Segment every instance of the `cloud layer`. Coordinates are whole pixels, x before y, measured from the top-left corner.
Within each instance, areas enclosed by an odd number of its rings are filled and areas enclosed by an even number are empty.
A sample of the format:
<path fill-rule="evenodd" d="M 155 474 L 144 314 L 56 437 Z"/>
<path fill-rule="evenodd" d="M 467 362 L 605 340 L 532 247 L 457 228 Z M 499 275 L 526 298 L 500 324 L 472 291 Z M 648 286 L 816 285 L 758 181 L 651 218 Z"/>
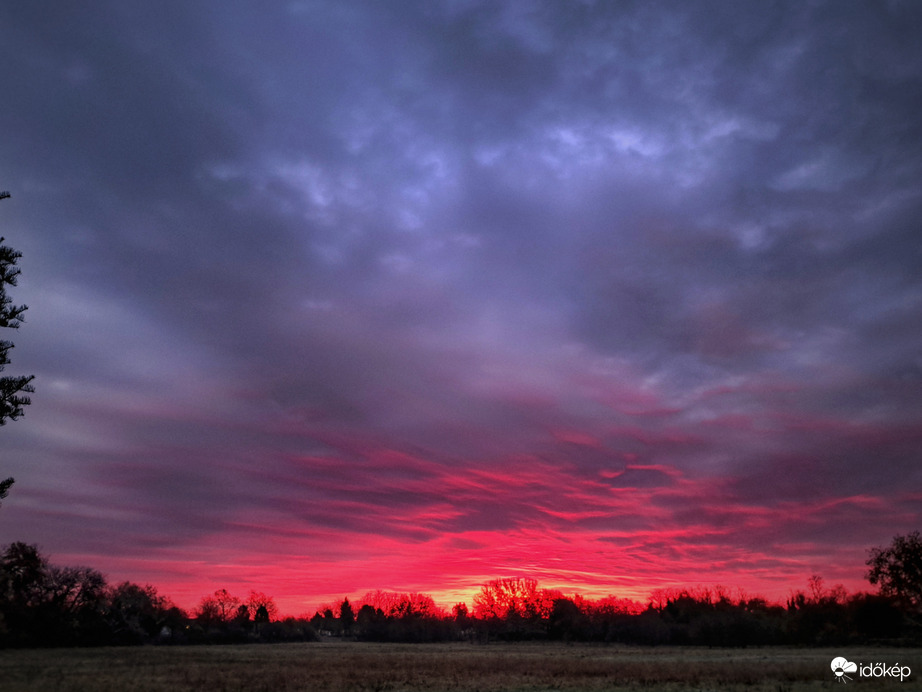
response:
<path fill-rule="evenodd" d="M 456 3 L 294 2 L 269 8 L 252 3 L 96 3 L 70 8 L 33 3 L 8 10 L 0 29 L 5 105 L 0 107 L 2 186 L 14 194 L 0 206 L 3 235 L 25 255 L 16 300 L 30 305 L 10 368 L 35 373 L 37 392 L 25 419 L 3 429 L 3 470 L 18 480 L 2 511 L 8 539 L 36 542 L 60 561 L 84 561 L 119 578 L 151 581 L 187 605 L 218 587 L 273 591 L 286 611 L 374 588 L 425 591 L 450 601 L 496 575 L 523 574 L 586 593 L 642 596 L 659 585 L 719 581 L 780 597 L 815 573 L 860 589 L 866 548 L 918 527 L 922 505 L 922 345 L 921 216 L 922 9 L 911 3 Z"/>

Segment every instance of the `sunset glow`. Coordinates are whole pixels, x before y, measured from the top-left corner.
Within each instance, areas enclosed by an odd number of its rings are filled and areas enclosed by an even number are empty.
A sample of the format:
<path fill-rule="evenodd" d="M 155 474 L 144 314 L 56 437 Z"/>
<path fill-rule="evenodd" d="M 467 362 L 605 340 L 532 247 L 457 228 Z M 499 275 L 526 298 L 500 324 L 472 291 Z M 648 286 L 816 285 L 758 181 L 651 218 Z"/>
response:
<path fill-rule="evenodd" d="M 298 615 L 376 590 L 428 593 L 443 607 L 466 602 L 490 579 L 520 575 L 569 594 L 646 600 L 654 589 L 715 584 L 781 601 L 812 577 L 864 591 L 867 550 L 922 524 L 922 120 L 922 3 L 836 3 L 331 2 L 154 4 L 119 0 L 49 8 L 30 1 L 5 9 L 0 32 L 7 82 L 0 114 L 1 235 L 24 255 L 13 300 L 30 306 L 15 341 L 9 373 L 34 373 L 36 391 L 23 419 L 0 428 L 0 474 L 17 479 L 0 512 L 2 540 L 36 543 L 53 563 L 97 567 L 111 581 L 149 583 L 187 609 L 218 588 L 269 593 L 284 614 Z"/>

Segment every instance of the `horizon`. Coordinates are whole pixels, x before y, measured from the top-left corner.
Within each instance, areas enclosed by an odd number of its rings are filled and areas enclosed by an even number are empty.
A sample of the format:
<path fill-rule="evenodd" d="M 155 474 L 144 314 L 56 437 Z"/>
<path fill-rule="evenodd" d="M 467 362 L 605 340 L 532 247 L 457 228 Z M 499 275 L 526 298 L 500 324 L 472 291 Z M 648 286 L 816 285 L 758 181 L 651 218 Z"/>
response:
<path fill-rule="evenodd" d="M 564 584 L 543 583 L 539 580 L 535 580 L 538 592 L 560 593 L 560 597 L 569 599 L 580 598 L 593 603 L 615 597 L 645 608 L 658 600 L 685 594 L 695 597 L 725 596 L 735 603 L 762 598 L 768 605 L 785 607 L 790 598 L 801 592 L 809 598 L 821 596 L 850 597 L 879 594 L 879 590 L 865 580 L 863 588 L 848 588 L 845 584 L 827 582 L 822 575 L 814 574 L 797 587 L 790 588 L 784 593 L 779 592 L 771 593 L 751 591 L 736 585 L 717 582 L 698 581 L 694 583 L 664 585 L 654 589 L 638 589 L 630 595 L 623 591 L 618 593 L 603 586 L 587 590 L 580 589 L 571 582 Z M 321 599 L 317 596 L 311 601 L 299 597 L 282 602 L 256 585 L 245 592 L 218 586 L 183 603 L 155 584 L 131 579 L 110 579 L 109 575 L 102 573 L 108 587 L 115 587 L 126 581 L 145 587 L 153 587 L 158 594 L 193 618 L 201 602 L 223 590 L 243 601 L 247 600 L 251 592 L 268 596 L 278 608 L 277 620 L 288 618 L 308 619 L 330 607 L 336 615 L 345 598 L 355 609 L 381 595 L 402 596 L 429 596 L 444 615 L 450 615 L 454 605 L 464 604 L 473 615 L 475 604 L 474 600 L 481 590 L 492 582 L 510 579 L 534 579 L 531 575 L 509 573 L 488 578 L 473 588 L 466 590 L 428 592 L 399 590 L 376 587 L 361 593 L 351 594 L 333 591 Z M 89 564 L 61 564 L 49 556 L 43 555 L 48 565 L 59 567 L 94 567 Z M 297 603 L 295 610 L 286 610 L 286 604 Z M 304 609 L 304 603 L 316 603 Z"/>
<path fill-rule="evenodd" d="M 921 3 L 645 3 L 295 1 L 268 7 L 252 1 L 168 4 L 95 0 L 75 6 L 39 1 L 6 7 L 0 33 L 5 70 L 0 143 L 0 235 L 23 256 L 12 302 L 29 305 L 21 328 L 0 334 L 16 344 L 4 375 L 36 375 L 25 416 L 0 428 L 0 476 L 17 479 L 0 510 L 3 541 L 36 544 L 54 564 L 91 566 L 116 582 L 148 583 L 187 608 L 221 587 L 240 596 L 262 590 L 287 613 L 374 590 L 430 594 L 440 604 L 505 574 L 534 578 L 547 589 L 641 599 L 657 588 L 721 583 L 775 600 L 805 587 L 811 575 L 864 592 L 867 551 L 922 526 L 922 238 Z"/>

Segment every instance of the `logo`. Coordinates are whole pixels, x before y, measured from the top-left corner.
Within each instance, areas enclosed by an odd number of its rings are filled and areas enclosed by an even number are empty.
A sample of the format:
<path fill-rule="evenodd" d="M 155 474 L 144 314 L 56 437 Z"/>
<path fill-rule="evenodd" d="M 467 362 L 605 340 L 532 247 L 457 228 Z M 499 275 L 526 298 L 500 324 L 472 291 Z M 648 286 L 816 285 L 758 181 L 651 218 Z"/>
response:
<path fill-rule="evenodd" d="M 842 657 L 835 657 L 831 663 L 831 668 L 835 675 L 837 682 L 845 683 L 853 679 L 846 673 L 856 673 L 859 667 L 854 662 L 850 662 L 846 659 Z"/>
<path fill-rule="evenodd" d="M 902 682 L 911 676 L 911 670 L 909 666 L 901 665 L 897 663 L 892 665 L 883 662 L 867 663 L 861 662 L 857 663 L 849 661 L 843 657 L 836 657 L 831 662 L 830 666 L 838 683 L 846 683 L 854 679 L 849 674 L 857 673 L 859 678 L 894 678 Z"/>

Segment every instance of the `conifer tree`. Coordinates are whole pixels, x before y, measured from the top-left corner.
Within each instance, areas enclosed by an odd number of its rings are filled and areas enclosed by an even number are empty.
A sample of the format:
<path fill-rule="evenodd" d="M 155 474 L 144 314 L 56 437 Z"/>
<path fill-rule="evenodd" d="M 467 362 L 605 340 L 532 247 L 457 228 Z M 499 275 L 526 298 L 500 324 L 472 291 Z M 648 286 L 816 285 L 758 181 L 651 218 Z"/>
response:
<path fill-rule="evenodd" d="M 24 305 L 14 305 L 6 292 L 7 286 L 16 286 L 19 269 L 16 265 L 21 253 L 3 244 L 4 238 L 0 236 L 0 328 L 18 329 L 23 320 L 23 314 L 28 307 Z M 14 421 L 23 415 L 23 407 L 30 404 L 30 398 L 25 395 L 34 391 L 31 383 L 33 376 L 0 376 L 0 426 L 4 425 L 8 419 Z M 0 339 L 0 373 L 10 362 L 9 353 L 13 346 L 12 342 Z M 14 481 L 12 477 L 0 482 L 0 499 L 5 498 Z M 11 196 L 8 192 L 0 192 L 0 201 Z"/>

